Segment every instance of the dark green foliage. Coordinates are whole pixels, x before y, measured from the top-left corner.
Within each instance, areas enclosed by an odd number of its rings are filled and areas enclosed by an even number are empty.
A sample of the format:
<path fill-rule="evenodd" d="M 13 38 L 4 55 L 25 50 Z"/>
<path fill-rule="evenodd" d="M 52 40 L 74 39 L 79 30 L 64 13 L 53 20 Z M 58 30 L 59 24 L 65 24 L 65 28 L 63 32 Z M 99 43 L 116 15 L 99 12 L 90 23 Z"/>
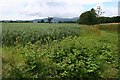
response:
<path fill-rule="evenodd" d="M 101 23 L 116 23 L 120 22 L 120 16 L 115 16 L 117 17 L 99 17 L 98 19 L 100 24 Z"/>
<path fill-rule="evenodd" d="M 89 10 L 91 11 L 87 11 L 81 14 L 79 19 L 78 22 L 80 24 L 93 25 L 98 23 L 98 19 L 96 15 L 98 14 L 96 14 L 94 9 Z"/>
<path fill-rule="evenodd" d="M 110 44 L 106 44 L 109 42 L 105 42 L 104 39 L 96 40 L 91 41 L 87 42 L 83 39 L 80 37 L 71 37 L 73 36 L 66 38 L 60 42 L 54 41 L 50 44 L 49 45 L 45 45 L 43 50 L 39 51 L 39 46 L 34 45 L 30 43 L 26 44 L 26 45 L 22 50 L 22 56 L 26 57 L 25 58 L 25 63 L 23 64 L 17 65 L 11 68 L 10 75 L 9 77 L 14 78 L 54 78 L 58 78 L 63 79 L 61 78 L 71 79 L 75 79 L 75 78 L 84 80 L 85 79 L 97 80 L 104 79 L 108 79 L 106 78 L 110 76 L 104 76 L 104 71 L 108 69 L 108 66 L 111 66 L 111 64 L 116 64 L 117 58 L 116 60 L 117 52 L 117 51 L 112 49 L 114 45 Z M 116 67 L 118 65 L 116 65 L 112 67 Z M 90 45 L 93 44 L 95 45 Z M 12 74 L 14 73 L 15 75 Z"/>
<path fill-rule="evenodd" d="M 63 23 L 60 21 L 58 21 L 58 23 Z"/>
<path fill-rule="evenodd" d="M 42 18 L 41 23 L 44 23 L 44 20 Z"/>

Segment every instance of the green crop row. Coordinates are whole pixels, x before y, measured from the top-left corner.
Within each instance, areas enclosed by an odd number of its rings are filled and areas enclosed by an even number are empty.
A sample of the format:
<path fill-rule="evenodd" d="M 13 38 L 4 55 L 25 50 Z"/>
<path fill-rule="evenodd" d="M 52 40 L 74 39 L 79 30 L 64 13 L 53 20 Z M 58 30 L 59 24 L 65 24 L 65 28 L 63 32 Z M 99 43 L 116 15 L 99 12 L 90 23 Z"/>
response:
<path fill-rule="evenodd" d="M 4 23 L 6 24 L 3 24 L 3 32 L 2 30 L 3 38 L 3 45 L 11 46 L 12 45 L 22 44 L 24 45 L 29 42 L 34 43 L 36 43 L 38 41 L 43 44 L 44 43 L 48 43 L 54 40 L 60 40 L 66 38 L 64 37 L 73 36 L 79 36 L 80 34 L 80 28 L 77 24 L 77 28 L 75 25 L 71 26 L 66 24 L 66 26 L 62 25 L 64 24 L 58 26 L 58 25 L 49 24 L 45 25 L 41 24 L 37 25 L 39 24 L 35 24 L 33 27 L 33 24 L 29 23 L 30 24 L 32 25 L 27 25 L 29 24 L 27 23 L 28 24 L 19 24 L 11 23 L 13 24 L 8 23 Z"/>

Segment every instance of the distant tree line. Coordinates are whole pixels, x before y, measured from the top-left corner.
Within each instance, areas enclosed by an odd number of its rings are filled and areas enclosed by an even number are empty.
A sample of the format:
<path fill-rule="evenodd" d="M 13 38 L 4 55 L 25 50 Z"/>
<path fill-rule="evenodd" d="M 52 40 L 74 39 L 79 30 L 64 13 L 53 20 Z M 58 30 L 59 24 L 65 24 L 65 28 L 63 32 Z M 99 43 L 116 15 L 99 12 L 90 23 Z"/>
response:
<path fill-rule="evenodd" d="M 120 16 L 115 16 L 117 17 L 99 17 L 98 19 L 99 23 L 116 23 L 120 22 Z"/>
<path fill-rule="evenodd" d="M 55 22 L 57 21 L 50 21 L 53 19 L 49 20 L 47 21 L 49 22 L 46 22 L 42 19 L 41 21 L 37 21 L 37 23 L 77 23 L 77 21 L 61 21 Z"/>
<path fill-rule="evenodd" d="M 57 23 L 77 23 L 77 21 L 60 21 Z"/>
<path fill-rule="evenodd" d="M 88 12 L 84 14 L 81 14 L 80 18 L 76 21 L 63 21 L 53 22 L 56 23 L 75 23 L 84 24 L 91 25 L 105 23 L 119 23 L 120 21 L 120 16 L 110 17 L 97 17 L 92 14 L 89 12 Z M 0 21 L 0 22 L 7 23 L 33 23 L 33 21 L 15 21 L 9 20 L 11 21 Z M 50 21 L 51 22 L 46 22 L 42 19 L 41 21 L 37 21 L 36 23 L 54 23 Z M 90 13 L 90 14 L 89 15 L 89 13 Z"/>
<path fill-rule="evenodd" d="M 53 18 L 52 17 L 48 17 L 47 21 L 43 19 L 42 19 L 38 21 L 24 21 L 20 20 L 22 21 L 18 21 L 16 20 L 17 21 L 11 20 L 6 20 L 0 21 L 0 22 L 7 23 L 77 23 L 77 21 L 52 21 Z"/>
<path fill-rule="evenodd" d="M 3 21 L 5 20 L 1 21 L 0 22 L 7 23 L 32 23 L 32 21 L 15 21 L 9 20 L 11 21 Z"/>

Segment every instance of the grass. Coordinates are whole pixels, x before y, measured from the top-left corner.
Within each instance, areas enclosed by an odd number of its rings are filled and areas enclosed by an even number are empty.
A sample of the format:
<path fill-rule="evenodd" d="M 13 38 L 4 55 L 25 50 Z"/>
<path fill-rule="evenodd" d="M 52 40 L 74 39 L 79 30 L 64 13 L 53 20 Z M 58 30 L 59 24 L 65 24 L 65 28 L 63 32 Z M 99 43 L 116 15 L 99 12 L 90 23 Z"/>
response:
<path fill-rule="evenodd" d="M 88 26 L 84 25 L 72 24 L 54 24 L 22 23 L 4 23 L 3 26 L 3 57 L 2 55 L 3 61 L 3 78 L 10 78 L 8 77 L 17 78 L 21 77 L 26 78 L 75 78 L 73 77 L 85 79 L 86 78 L 90 78 L 94 79 L 99 77 L 104 79 L 117 78 L 118 76 L 118 37 L 117 30 L 118 28 L 116 24 L 108 25 L 110 24 L 102 25 Z M 108 27 L 111 26 L 111 28 Z M 31 38 L 32 36 L 33 40 Z M 25 33 L 23 34 L 20 33 Z"/>
<path fill-rule="evenodd" d="M 99 28 L 102 30 L 104 30 L 114 32 L 118 31 L 118 28 L 120 24 L 116 23 L 117 24 L 101 24 Z"/>

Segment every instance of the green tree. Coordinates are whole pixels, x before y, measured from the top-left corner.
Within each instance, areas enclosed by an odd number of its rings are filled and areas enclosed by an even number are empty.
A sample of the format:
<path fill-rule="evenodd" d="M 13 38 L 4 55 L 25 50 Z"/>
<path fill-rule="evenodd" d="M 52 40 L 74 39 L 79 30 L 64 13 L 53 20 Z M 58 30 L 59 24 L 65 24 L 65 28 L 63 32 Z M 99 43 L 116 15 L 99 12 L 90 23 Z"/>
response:
<path fill-rule="evenodd" d="M 44 20 L 42 18 L 41 23 L 44 23 Z"/>
<path fill-rule="evenodd" d="M 98 23 L 98 20 L 97 15 L 94 9 L 93 8 L 89 11 L 87 11 L 81 14 L 79 18 L 78 23 L 80 24 L 93 25 Z"/>
<path fill-rule="evenodd" d="M 51 23 L 51 21 L 53 18 L 52 17 L 48 17 L 48 22 Z"/>

